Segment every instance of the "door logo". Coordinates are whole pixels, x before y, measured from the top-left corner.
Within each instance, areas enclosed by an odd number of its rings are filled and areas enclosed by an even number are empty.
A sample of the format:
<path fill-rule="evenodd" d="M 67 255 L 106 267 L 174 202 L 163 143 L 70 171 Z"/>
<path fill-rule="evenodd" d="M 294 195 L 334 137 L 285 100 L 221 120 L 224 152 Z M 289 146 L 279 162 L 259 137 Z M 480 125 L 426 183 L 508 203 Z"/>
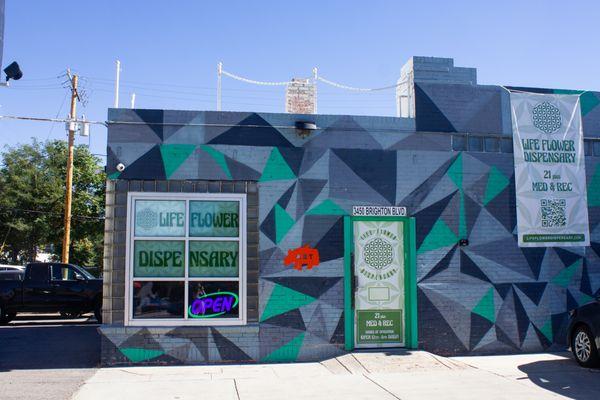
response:
<path fill-rule="evenodd" d="M 395 275 L 399 269 L 398 263 L 394 262 L 396 256 L 393 242 L 397 242 L 398 238 L 394 233 L 385 229 L 373 229 L 361 234 L 360 241 L 368 240 L 366 243 L 363 248 L 363 263 L 359 270 L 361 274 L 370 279 L 377 280 L 385 280 Z M 371 237 L 374 238 L 367 240 Z"/>

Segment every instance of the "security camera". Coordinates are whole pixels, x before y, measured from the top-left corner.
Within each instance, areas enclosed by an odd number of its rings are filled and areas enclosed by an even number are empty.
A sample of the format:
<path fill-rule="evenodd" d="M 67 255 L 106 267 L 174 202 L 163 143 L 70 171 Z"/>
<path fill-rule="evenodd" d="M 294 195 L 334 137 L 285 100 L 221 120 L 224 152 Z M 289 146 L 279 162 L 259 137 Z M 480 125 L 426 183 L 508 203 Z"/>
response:
<path fill-rule="evenodd" d="M 118 163 L 120 164 L 117 164 L 116 168 L 119 172 L 123 172 L 125 169 L 125 165 L 122 163 Z"/>

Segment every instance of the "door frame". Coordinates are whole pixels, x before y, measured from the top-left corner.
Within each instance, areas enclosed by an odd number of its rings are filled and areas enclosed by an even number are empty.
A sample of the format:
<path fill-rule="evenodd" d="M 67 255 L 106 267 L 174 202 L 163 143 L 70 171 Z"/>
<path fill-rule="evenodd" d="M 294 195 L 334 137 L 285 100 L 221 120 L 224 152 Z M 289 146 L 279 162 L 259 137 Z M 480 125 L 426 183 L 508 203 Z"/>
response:
<path fill-rule="evenodd" d="M 354 291 L 354 269 L 353 261 L 354 251 L 353 222 L 358 221 L 398 221 L 403 223 L 403 236 L 405 252 L 405 269 L 404 274 L 405 296 L 405 314 L 404 318 L 405 334 L 405 348 L 414 349 L 418 348 L 417 311 L 416 280 L 416 225 L 414 217 L 376 217 L 354 216 L 344 216 L 344 309 L 345 331 L 345 350 L 350 351 L 355 350 L 354 335 L 355 328 Z"/>

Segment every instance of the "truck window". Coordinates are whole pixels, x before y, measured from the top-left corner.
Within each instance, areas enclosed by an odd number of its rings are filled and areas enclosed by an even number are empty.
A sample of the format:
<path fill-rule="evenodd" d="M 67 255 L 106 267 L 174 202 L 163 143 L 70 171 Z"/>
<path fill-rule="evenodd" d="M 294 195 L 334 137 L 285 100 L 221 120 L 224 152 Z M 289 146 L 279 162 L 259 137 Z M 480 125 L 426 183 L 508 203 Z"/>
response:
<path fill-rule="evenodd" d="M 48 280 L 48 264 L 29 264 L 26 274 L 26 279 L 30 281 L 40 282 L 44 282 Z"/>
<path fill-rule="evenodd" d="M 51 279 L 54 281 L 72 281 L 76 280 L 77 273 L 74 269 L 69 267 L 65 265 L 51 265 Z"/>

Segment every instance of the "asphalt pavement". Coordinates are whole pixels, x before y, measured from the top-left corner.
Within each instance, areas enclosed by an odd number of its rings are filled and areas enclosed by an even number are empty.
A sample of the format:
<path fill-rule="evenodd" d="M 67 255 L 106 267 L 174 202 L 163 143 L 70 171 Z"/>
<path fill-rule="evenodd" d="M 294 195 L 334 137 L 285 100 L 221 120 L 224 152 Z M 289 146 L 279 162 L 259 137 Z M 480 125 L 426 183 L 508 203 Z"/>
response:
<path fill-rule="evenodd" d="M 75 319 L 63 319 L 58 315 L 31 315 L 20 315 L 7 326 L 0 326 L 0 399 L 5 400 L 41 399 L 58 400 L 69 399 L 85 381 L 95 373 L 99 365 L 100 351 L 100 339 L 97 332 L 97 323 L 91 316 Z"/>

